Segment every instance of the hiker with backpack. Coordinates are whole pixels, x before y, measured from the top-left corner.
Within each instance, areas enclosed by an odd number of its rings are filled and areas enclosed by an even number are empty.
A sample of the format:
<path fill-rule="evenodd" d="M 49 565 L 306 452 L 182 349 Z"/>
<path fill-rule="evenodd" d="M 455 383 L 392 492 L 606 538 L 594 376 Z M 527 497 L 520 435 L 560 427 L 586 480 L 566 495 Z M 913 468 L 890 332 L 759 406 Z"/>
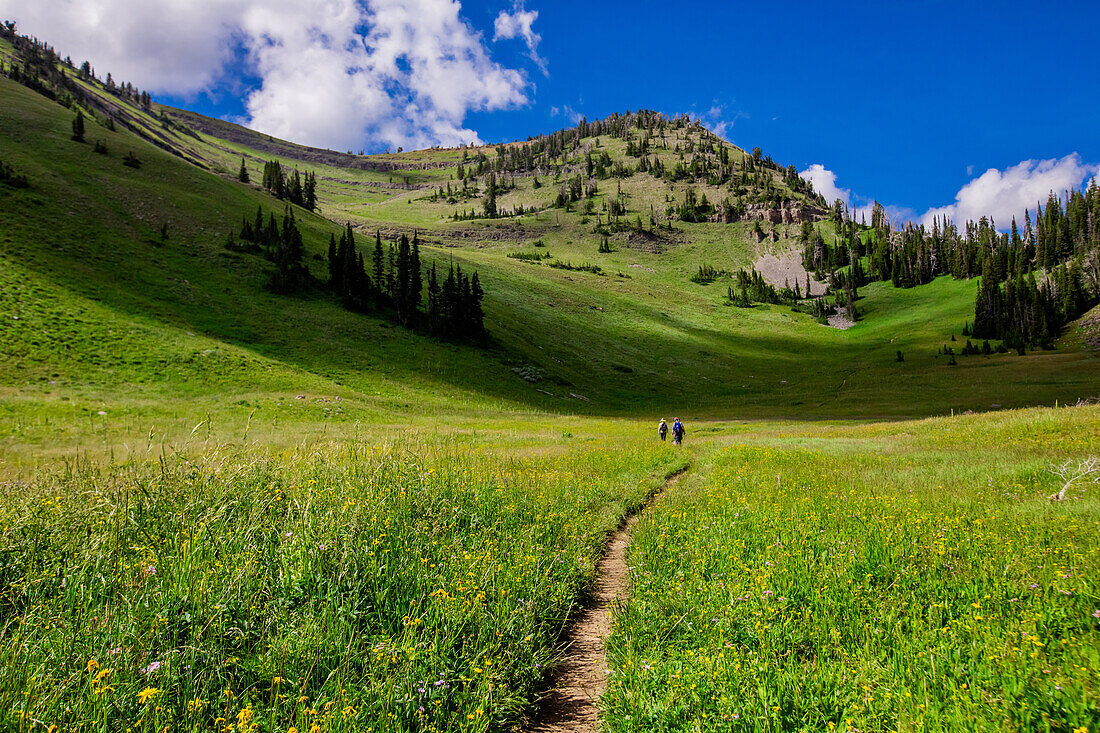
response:
<path fill-rule="evenodd" d="M 661 441 L 665 442 L 668 430 L 668 426 L 664 418 L 662 418 L 659 423 L 658 428 L 658 433 Z"/>
<path fill-rule="evenodd" d="M 683 437 L 686 432 L 684 425 L 679 418 L 676 418 L 672 427 L 673 435 L 673 444 L 678 446 L 682 444 Z"/>

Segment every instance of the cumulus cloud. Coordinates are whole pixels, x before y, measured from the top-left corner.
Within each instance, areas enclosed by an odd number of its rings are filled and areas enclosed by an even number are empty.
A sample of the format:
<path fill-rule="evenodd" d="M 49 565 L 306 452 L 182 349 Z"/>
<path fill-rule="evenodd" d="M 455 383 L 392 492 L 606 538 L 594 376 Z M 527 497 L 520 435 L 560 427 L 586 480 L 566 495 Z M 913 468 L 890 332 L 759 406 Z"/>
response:
<path fill-rule="evenodd" d="M 380 145 L 415 147 L 480 142 L 476 132 L 463 126 L 467 112 L 520 106 L 527 103 L 528 82 L 522 71 L 504 67 L 492 60 L 480 34 L 460 16 L 461 4 L 456 0 L 318 0 L 307 3 L 282 0 L 59 0 L 0 0 L 0 16 L 17 20 L 23 32 L 39 35 L 79 62 L 87 57 L 102 75 L 108 71 L 143 88 L 176 95 L 218 90 L 235 83 L 225 75 L 237 56 L 260 83 L 246 95 L 247 124 L 265 132 L 299 142 L 342 149 Z M 538 42 L 522 9 L 518 32 L 525 30 Z"/>
<path fill-rule="evenodd" d="M 821 165 L 815 163 L 799 173 L 800 177 L 811 183 L 815 191 L 823 196 L 830 207 L 838 199 L 842 201 L 855 221 L 871 221 L 873 208 L 876 202 L 872 199 L 853 193 L 850 189 L 842 188 L 837 184 L 837 174 Z M 907 207 L 894 205 L 882 205 L 888 219 L 896 225 L 911 220 L 916 212 Z"/>
<path fill-rule="evenodd" d="M 1078 153 L 1072 153 L 1060 159 L 1025 160 L 1002 171 L 992 168 L 966 184 L 958 191 L 953 204 L 929 209 L 921 218 L 929 226 L 934 218 L 947 217 L 960 226 L 968 220 L 978 221 L 982 216 L 991 217 L 1003 229 L 1013 216 L 1021 217 L 1025 210 L 1034 208 L 1038 202 L 1044 204 L 1051 190 L 1057 194 L 1069 189 L 1075 189 L 1090 175 L 1098 171 L 1098 167 L 1083 164 Z"/>
<path fill-rule="evenodd" d="M 550 111 L 551 117 L 555 117 L 559 115 L 563 115 L 574 125 L 578 124 L 584 117 L 584 116 L 569 105 L 565 105 L 562 107 L 552 106 Z"/>
<path fill-rule="evenodd" d="M 699 115 L 693 112 L 688 114 L 691 119 L 698 122 L 718 137 L 728 141 L 737 120 L 741 118 L 748 119 L 749 115 L 739 110 L 730 118 L 726 113 L 726 106 L 716 102 L 705 114 Z"/>
<path fill-rule="evenodd" d="M 1026 160 L 1003 171 L 991 168 L 962 187 L 956 195 L 954 203 L 929 209 L 922 215 L 907 207 L 890 205 L 884 207 L 892 222 L 919 221 L 930 228 L 934 219 L 941 219 L 945 216 L 961 227 L 968 220 L 978 221 L 982 216 L 990 217 L 1004 230 L 1013 216 L 1021 219 L 1025 210 L 1033 210 L 1038 202 L 1044 204 L 1051 190 L 1057 194 L 1066 190 L 1078 188 L 1090 176 L 1100 173 L 1100 167 L 1084 164 L 1076 152 L 1059 159 Z M 869 222 L 873 201 L 838 185 L 836 173 L 819 164 L 814 164 L 799 173 L 830 203 L 839 199 L 849 208 L 857 221 L 864 216 Z"/>
<path fill-rule="evenodd" d="M 800 177 L 812 184 L 815 192 L 821 194 L 830 205 L 839 198 L 847 206 L 851 206 L 851 199 L 852 195 L 850 190 L 841 188 L 836 183 L 837 177 L 836 173 L 826 168 L 821 164 L 815 163 L 799 173 Z"/>
<path fill-rule="evenodd" d="M 548 76 L 546 60 L 539 56 L 537 49 L 541 36 L 533 31 L 533 25 L 539 16 L 538 11 L 526 11 L 523 2 L 516 1 L 513 5 L 513 12 L 509 12 L 502 10 L 495 19 L 494 28 L 494 41 L 522 38 L 526 44 L 530 59 L 537 65 L 544 75 Z"/>
<path fill-rule="evenodd" d="M 192 0 L 188 2 L 147 2 L 140 0 L 0 0 L 0 18 L 16 20 L 21 32 L 35 35 L 51 44 L 63 55 L 70 55 L 77 64 L 89 59 L 101 77 L 110 72 L 143 88 L 185 94 L 201 91 L 213 83 L 232 56 L 231 37 L 241 11 L 240 3 L 229 0 Z"/>

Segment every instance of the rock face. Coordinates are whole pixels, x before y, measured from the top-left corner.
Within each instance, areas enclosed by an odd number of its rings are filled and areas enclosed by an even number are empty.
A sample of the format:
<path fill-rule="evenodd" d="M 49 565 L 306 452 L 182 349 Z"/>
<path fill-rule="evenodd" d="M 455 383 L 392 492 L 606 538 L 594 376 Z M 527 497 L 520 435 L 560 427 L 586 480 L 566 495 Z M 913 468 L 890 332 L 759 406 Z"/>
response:
<path fill-rule="evenodd" d="M 768 204 L 750 204 L 745 207 L 745 211 L 742 217 L 743 220 L 753 220 L 757 219 L 769 222 L 773 224 L 800 224 L 807 220 L 812 222 L 824 219 L 828 210 L 812 204 L 792 201 L 785 201 L 779 206 Z"/>

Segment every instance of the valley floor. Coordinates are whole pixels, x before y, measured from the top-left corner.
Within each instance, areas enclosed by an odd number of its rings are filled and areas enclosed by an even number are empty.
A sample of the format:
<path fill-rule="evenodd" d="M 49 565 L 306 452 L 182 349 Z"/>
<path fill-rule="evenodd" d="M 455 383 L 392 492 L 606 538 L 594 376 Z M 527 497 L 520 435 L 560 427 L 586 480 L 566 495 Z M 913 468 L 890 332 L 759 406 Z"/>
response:
<path fill-rule="evenodd" d="M 1100 407 L 1049 408 L 891 423 L 691 423 L 684 447 L 661 444 L 648 422 L 529 415 L 459 416 L 435 424 L 375 430 L 367 422 L 329 423 L 304 418 L 294 397 L 261 422 L 243 405 L 205 416 L 181 413 L 161 428 L 109 414 L 61 418 L 11 410 L 1 418 L 7 435 L 55 429 L 55 452 L 39 441 L 36 459 L 10 441 L 3 452 L 7 476 L 0 497 L 0 706 L 9 729 L 258 730 L 509 730 L 531 716 L 561 657 L 564 624 L 593 582 L 608 533 L 675 471 L 690 470 L 640 516 L 628 554 L 629 594 L 614 606 L 600 725 L 607 730 L 1090 730 L 1100 722 L 1099 487 L 1080 478 L 1061 502 L 1048 499 L 1100 446 Z M 62 434 L 90 446 L 82 455 L 59 443 Z"/>

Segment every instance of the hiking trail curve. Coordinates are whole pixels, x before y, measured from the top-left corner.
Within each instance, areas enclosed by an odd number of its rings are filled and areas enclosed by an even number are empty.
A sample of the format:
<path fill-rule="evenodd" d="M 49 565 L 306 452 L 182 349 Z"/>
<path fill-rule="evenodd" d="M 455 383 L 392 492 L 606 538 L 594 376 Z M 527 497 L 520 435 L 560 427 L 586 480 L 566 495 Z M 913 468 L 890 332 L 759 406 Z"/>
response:
<path fill-rule="evenodd" d="M 595 581 L 583 603 L 570 621 L 565 633 L 566 644 L 564 655 L 551 678 L 550 685 L 541 698 L 534 716 L 525 729 L 529 733 L 598 733 L 598 700 L 606 688 L 608 673 L 605 642 L 611 631 L 612 614 L 617 600 L 626 597 L 629 590 L 629 570 L 626 560 L 632 531 L 643 511 L 658 497 L 674 485 L 689 468 L 685 466 L 669 476 L 661 488 L 652 494 L 645 503 L 623 518 L 619 526 L 608 538 L 603 555 L 598 563 Z"/>

